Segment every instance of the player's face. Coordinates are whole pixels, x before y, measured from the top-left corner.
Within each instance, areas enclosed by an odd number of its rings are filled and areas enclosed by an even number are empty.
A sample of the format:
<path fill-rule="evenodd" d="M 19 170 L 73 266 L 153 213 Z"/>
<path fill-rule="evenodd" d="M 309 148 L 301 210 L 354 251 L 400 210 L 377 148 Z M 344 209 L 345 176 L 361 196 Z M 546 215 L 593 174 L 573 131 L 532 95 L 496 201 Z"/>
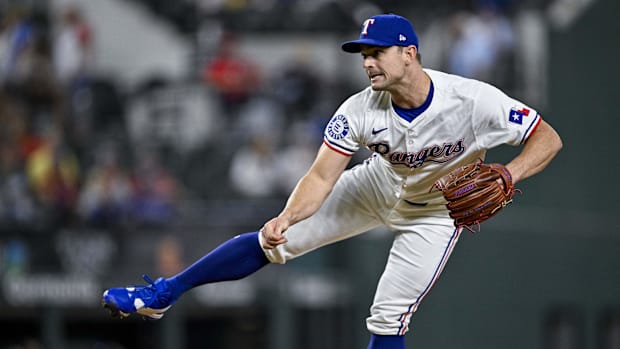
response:
<path fill-rule="evenodd" d="M 402 80 L 405 75 L 405 62 L 403 58 L 403 49 L 396 46 L 388 47 L 369 46 L 363 45 L 361 52 L 363 59 L 363 67 L 367 74 L 370 80 L 371 86 L 374 90 L 389 90 L 390 87 Z"/>

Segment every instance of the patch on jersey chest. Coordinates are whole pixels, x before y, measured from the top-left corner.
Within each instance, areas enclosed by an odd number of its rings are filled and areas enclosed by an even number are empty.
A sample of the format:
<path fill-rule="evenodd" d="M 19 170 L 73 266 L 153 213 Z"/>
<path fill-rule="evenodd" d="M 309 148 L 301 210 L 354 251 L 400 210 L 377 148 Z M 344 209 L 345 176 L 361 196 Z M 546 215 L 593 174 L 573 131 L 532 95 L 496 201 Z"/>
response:
<path fill-rule="evenodd" d="M 338 114 L 333 117 L 327 125 L 326 130 L 328 134 L 332 139 L 339 140 L 347 136 L 349 132 L 349 124 L 347 118 L 342 114 Z"/>
<path fill-rule="evenodd" d="M 512 107 L 509 113 L 509 121 L 517 124 L 522 125 L 523 121 L 523 118 L 528 116 L 530 112 L 530 110 L 524 107 L 520 109 L 517 109 L 517 107 Z"/>

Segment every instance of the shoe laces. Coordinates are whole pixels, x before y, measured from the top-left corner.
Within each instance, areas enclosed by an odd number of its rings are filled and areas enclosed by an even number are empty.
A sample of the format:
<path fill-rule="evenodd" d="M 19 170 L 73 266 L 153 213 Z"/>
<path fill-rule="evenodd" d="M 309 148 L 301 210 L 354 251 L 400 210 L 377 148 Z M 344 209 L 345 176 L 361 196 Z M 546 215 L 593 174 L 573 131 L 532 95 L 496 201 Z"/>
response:
<path fill-rule="evenodd" d="M 160 308 L 164 308 L 170 304 L 172 294 L 167 285 L 164 278 L 159 278 L 154 281 L 146 274 L 142 275 L 142 277 L 149 285 L 145 286 L 141 286 L 137 291 L 139 298 L 141 298 L 145 304 L 145 307 L 158 309 Z"/>

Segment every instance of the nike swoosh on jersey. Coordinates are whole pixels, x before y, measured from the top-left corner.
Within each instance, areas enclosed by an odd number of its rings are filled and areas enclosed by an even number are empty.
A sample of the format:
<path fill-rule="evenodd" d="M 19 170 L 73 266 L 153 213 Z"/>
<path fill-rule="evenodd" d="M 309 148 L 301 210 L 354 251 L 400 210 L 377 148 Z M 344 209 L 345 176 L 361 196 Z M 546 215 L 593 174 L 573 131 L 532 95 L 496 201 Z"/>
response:
<path fill-rule="evenodd" d="M 384 128 L 376 130 L 373 128 L 371 132 L 373 136 L 374 135 L 375 135 L 379 133 L 387 130 L 389 128 L 385 127 L 387 128 Z"/>

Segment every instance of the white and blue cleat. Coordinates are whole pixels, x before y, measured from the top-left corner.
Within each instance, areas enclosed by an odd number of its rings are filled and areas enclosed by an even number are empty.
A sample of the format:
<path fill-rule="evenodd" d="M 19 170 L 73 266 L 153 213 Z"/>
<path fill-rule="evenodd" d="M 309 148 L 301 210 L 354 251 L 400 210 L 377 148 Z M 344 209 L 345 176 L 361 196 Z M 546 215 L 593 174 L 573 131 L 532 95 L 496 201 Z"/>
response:
<path fill-rule="evenodd" d="M 113 288 L 104 291 L 102 299 L 102 306 L 110 311 L 112 317 L 126 318 L 133 313 L 141 314 L 144 318 L 157 320 L 163 317 L 164 313 L 169 309 L 174 301 L 172 294 L 165 279 L 160 277 L 156 281 L 152 281 L 147 275 L 143 275 L 144 280 L 150 285 Z"/>

